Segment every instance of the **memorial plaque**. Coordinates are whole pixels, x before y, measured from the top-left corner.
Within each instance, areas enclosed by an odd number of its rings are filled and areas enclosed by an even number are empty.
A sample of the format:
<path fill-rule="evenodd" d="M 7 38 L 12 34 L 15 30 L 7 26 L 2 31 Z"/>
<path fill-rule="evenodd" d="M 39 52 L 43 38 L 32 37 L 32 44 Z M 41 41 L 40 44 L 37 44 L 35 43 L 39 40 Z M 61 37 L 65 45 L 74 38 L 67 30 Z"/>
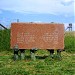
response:
<path fill-rule="evenodd" d="M 20 50 L 21 49 L 31 49 L 35 48 L 40 49 L 64 49 L 64 25 L 63 24 L 53 23 L 12 23 L 11 26 L 11 48 L 12 48 L 17 44 Z"/>

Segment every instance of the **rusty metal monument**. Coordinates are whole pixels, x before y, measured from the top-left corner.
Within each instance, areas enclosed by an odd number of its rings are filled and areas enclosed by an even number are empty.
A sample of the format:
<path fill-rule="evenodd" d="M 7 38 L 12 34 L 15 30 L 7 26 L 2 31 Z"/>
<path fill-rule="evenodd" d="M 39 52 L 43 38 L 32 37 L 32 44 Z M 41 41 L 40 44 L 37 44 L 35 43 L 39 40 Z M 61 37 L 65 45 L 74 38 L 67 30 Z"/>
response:
<path fill-rule="evenodd" d="M 11 26 L 11 47 L 12 49 L 17 45 L 20 51 L 23 53 L 25 49 L 30 49 L 31 53 L 35 53 L 35 50 L 39 49 L 44 50 L 42 49 L 47 49 L 47 50 L 51 52 L 49 53 L 54 53 L 51 51 L 56 50 L 57 50 L 58 53 L 60 53 L 60 50 L 64 49 L 64 24 L 54 23 L 12 23 Z"/>

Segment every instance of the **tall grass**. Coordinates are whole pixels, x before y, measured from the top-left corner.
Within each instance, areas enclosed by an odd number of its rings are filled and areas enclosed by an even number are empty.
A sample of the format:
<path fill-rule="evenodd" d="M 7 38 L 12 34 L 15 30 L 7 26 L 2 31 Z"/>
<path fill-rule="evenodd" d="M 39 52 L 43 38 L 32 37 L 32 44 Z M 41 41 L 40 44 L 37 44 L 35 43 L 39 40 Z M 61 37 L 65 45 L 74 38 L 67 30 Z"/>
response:
<path fill-rule="evenodd" d="M 75 52 L 75 39 L 74 32 L 66 32 L 65 35 L 65 50 L 68 52 Z"/>
<path fill-rule="evenodd" d="M 11 49 L 10 48 L 10 30 L 9 29 L 7 30 L 0 30 L 0 51 L 7 50 Z"/>

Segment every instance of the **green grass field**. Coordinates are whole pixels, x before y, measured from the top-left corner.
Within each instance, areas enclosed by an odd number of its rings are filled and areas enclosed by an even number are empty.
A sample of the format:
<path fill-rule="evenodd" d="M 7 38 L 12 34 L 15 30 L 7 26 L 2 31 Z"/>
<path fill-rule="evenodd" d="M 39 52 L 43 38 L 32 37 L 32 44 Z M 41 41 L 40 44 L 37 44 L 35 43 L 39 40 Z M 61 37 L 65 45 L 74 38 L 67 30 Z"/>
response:
<path fill-rule="evenodd" d="M 9 32 L 11 31 L 7 30 L 9 31 L 0 31 L 0 75 L 75 75 L 75 38 L 72 33 L 66 33 L 65 38 L 65 52 L 64 50 L 61 54 L 62 58 L 61 60 L 57 57 L 56 52 L 55 50 L 55 52 L 53 60 L 50 56 L 49 52 L 46 50 L 38 50 L 36 53 L 36 61 L 31 60 L 30 55 L 30 54 L 29 50 L 26 50 L 25 57 L 25 59 L 23 60 L 19 60 L 21 59 L 14 61 L 13 58 L 13 52 L 14 51 L 10 50 L 10 41 L 9 43 L 10 39 L 10 35 Z"/>
<path fill-rule="evenodd" d="M 11 52 L 7 51 L 4 51 L 0 52 L 0 75 L 75 75 L 75 54 L 73 53 L 68 53 L 64 51 L 62 53 L 62 58 L 60 61 L 59 58 L 58 59 L 55 53 L 54 55 L 54 59 L 50 58 L 49 52 L 48 52 L 45 50 L 40 50 L 36 52 L 37 59 L 35 60 L 37 61 L 34 61 L 30 59 L 30 54 L 28 49 L 26 52 L 26 56 L 25 60 L 20 60 L 14 61 L 13 58 L 13 54 L 11 50 Z"/>

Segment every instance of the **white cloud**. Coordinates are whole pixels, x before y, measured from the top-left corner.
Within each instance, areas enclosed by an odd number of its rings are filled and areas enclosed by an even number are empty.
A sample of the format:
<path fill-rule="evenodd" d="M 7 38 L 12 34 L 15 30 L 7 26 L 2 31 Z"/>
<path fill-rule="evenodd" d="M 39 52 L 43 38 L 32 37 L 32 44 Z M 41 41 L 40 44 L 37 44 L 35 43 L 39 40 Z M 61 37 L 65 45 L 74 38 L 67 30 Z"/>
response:
<path fill-rule="evenodd" d="M 70 2 L 75 1 L 73 0 L 62 0 L 62 1 L 67 3 Z"/>
<path fill-rule="evenodd" d="M 73 2 L 69 5 L 66 6 L 61 3 L 63 1 L 65 3 L 67 3 L 72 1 L 74 0 L 0 0 L 0 9 L 9 10 L 16 12 L 20 12 L 24 13 L 27 12 L 31 12 L 44 13 L 55 14 L 59 15 L 60 14 L 64 14 L 69 16 L 74 14 L 74 2 Z"/>
<path fill-rule="evenodd" d="M 73 2 L 74 4 L 74 0 L 62 0 L 61 3 L 62 4 L 65 6 L 68 6 L 72 4 Z"/>

